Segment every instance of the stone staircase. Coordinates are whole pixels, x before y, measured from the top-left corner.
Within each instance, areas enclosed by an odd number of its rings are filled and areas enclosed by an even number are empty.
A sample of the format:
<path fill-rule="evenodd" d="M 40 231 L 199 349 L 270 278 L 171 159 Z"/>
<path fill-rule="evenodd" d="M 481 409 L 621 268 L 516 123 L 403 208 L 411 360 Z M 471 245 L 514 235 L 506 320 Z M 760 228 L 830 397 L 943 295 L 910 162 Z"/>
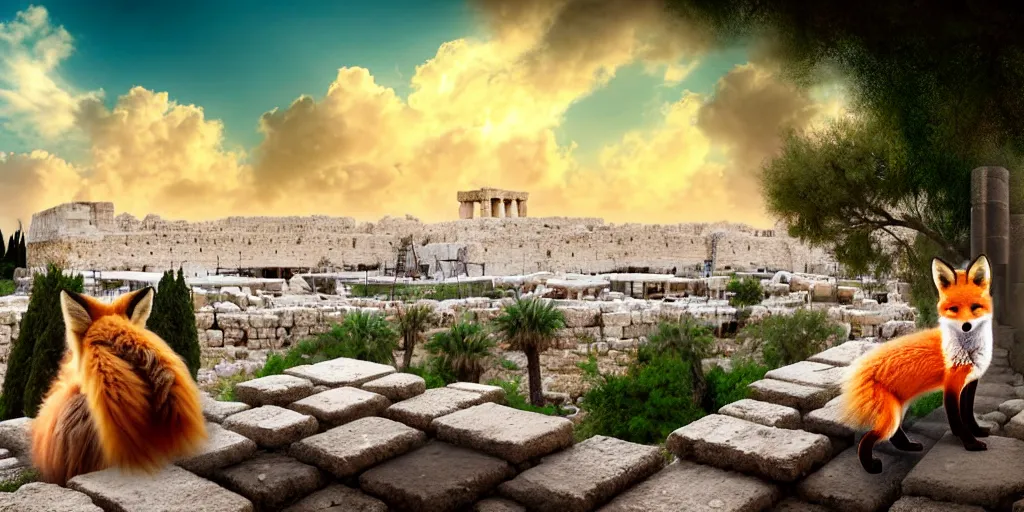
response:
<path fill-rule="evenodd" d="M 111 469 L 75 477 L 65 488 L 43 483 L 27 484 L 14 493 L 0 493 L 0 510 L 36 511 L 211 512 L 271 511 L 450 511 L 507 512 L 531 510 L 569 512 L 597 510 L 616 512 L 703 511 L 945 511 L 1024 510 L 1024 473 L 1024 381 L 1008 369 L 1005 346 L 1011 332 L 1000 329 L 997 357 L 979 389 L 975 411 L 994 432 L 986 452 L 967 452 L 950 436 L 942 408 L 909 426 L 909 435 L 927 446 L 922 453 L 899 452 L 884 442 L 877 449 L 885 470 L 876 476 L 863 472 L 855 454 L 856 433 L 836 421 L 837 386 L 847 364 L 874 344 L 870 341 L 850 341 L 795 364 L 774 370 L 751 386 L 752 395 L 673 432 L 665 442 L 675 460 L 668 462 L 659 448 L 600 436 L 575 444 L 570 420 L 507 408 L 502 388 L 464 382 L 426 391 L 423 379 L 378 364 L 344 358 L 293 368 L 283 374 L 240 383 L 235 391 L 240 402 L 221 402 L 203 397 L 210 438 L 204 451 L 153 476 L 127 475 Z M 26 471 L 28 418 L 0 422 L 0 479 Z"/>

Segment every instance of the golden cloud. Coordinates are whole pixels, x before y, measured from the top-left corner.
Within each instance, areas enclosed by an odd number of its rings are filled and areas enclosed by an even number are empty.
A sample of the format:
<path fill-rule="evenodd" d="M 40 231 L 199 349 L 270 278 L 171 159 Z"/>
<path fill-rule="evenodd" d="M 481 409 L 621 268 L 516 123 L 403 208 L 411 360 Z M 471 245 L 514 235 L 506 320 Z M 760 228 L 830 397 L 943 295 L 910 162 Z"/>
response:
<path fill-rule="evenodd" d="M 202 107 L 176 104 L 167 94 L 134 87 L 108 111 L 95 97 L 78 98 L 72 124 L 88 139 L 88 159 L 75 165 L 43 152 L 6 156 L 0 163 L 1 184 L 20 187 L 39 185 L 38 174 L 58 170 L 62 181 L 58 193 L 50 187 L 0 211 L 0 218 L 27 217 L 34 211 L 74 198 L 114 201 L 118 211 L 195 220 L 237 214 L 283 215 L 324 214 L 372 218 L 409 213 L 428 221 L 452 219 L 456 216 L 455 190 L 487 186 L 531 191 L 531 215 L 599 216 L 613 222 L 677 222 L 731 220 L 769 226 L 755 186 L 760 163 L 778 149 L 778 131 L 787 126 L 807 127 L 834 113 L 835 98 L 822 100 L 782 83 L 769 69 L 752 64 L 738 67 L 723 77 L 710 97 L 688 92 L 663 108 L 663 120 L 653 128 L 625 133 L 618 142 L 603 149 L 594 165 L 583 165 L 574 155 L 575 145 L 558 145 L 554 134 L 571 106 L 608 82 L 621 67 L 640 61 L 672 83 L 693 69 L 706 39 L 665 13 L 658 0 L 525 0 L 514 2 L 482 0 L 475 2 L 492 36 L 483 40 L 461 39 L 445 43 L 411 78 L 412 93 L 405 99 L 377 83 L 367 68 L 342 67 L 322 98 L 302 96 L 285 108 L 266 112 L 258 122 L 264 139 L 250 154 L 224 146 L 224 129 L 220 121 L 206 119 Z"/>

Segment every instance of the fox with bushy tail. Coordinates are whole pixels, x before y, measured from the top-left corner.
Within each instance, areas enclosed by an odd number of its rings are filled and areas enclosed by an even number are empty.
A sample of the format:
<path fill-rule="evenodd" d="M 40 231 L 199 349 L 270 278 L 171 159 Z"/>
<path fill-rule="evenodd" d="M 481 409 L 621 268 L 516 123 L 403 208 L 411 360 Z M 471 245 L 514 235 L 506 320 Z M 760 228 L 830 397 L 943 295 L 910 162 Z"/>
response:
<path fill-rule="evenodd" d="M 61 291 L 60 298 L 68 348 L 58 373 L 31 426 L 31 457 L 44 481 L 63 485 L 76 475 L 113 467 L 129 472 L 154 473 L 173 460 L 196 452 L 207 438 L 198 389 L 182 359 L 158 336 L 144 327 L 152 308 L 154 288 L 149 287 L 120 296 L 110 304 L 70 291 Z"/>
<path fill-rule="evenodd" d="M 873 456 L 873 445 L 882 440 L 889 440 L 895 448 L 906 451 L 922 451 L 922 443 L 911 441 L 901 426 L 907 408 L 914 399 L 926 393 L 943 390 L 944 405 L 951 430 L 969 451 L 987 450 L 986 444 L 978 439 L 989 436 L 988 430 L 978 425 L 973 412 L 978 381 L 990 366 L 993 350 L 993 317 L 990 291 L 991 269 L 986 256 L 980 255 L 964 270 L 958 270 L 939 258 L 932 260 L 932 276 L 939 295 L 937 306 L 939 326 L 893 339 L 862 355 L 851 364 L 843 384 L 841 403 L 841 421 L 853 427 L 869 429 L 858 445 L 858 456 L 866 472 L 878 474 L 882 471 L 881 461 Z"/>

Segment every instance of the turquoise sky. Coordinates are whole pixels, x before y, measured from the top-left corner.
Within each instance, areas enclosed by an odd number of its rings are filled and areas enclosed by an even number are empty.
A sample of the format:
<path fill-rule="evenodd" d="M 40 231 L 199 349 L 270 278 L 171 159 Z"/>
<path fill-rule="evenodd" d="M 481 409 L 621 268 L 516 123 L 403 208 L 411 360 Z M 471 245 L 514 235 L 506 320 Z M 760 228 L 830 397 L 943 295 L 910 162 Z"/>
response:
<path fill-rule="evenodd" d="M 164 2 L 139 2 L 124 0 L 50 0 L 39 4 L 47 8 L 55 25 L 63 25 L 75 39 L 75 53 L 60 66 L 59 74 L 79 91 L 104 89 L 108 106 L 133 86 L 168 92 L 173 101 L 204 107 L 207 117 L 224 121 L 228 146 L 254 147 L 261 137 L 256 128 L 260 114 L 277 107 L 285 107 L 302 93 L 322 97 L 340 66 L 366 66 L 379 83 L 393 88 L 404 98 L 409 92 L 409 77 L 447 41 L 481 33 L 470 7 L 463 0 L 378 0 L 370 2 L 351 0 L 259 0 L 253 1 L 227 0 Z M 732 50 L 705 57 L 684 82 L 668 88 L 660 76 L 645 74 L 639 65 L 623 68 L 607 86 L 572 106 L 557 134 L 561 143 L 577 142 L 577 157 L 591 159 L 603 145 L 616 141 L 623 132 L 657 123 L 661 104 L 678 100 L 683 89 L 709 94 L 717 80 L 735 65 L 746 61 L 745 50 Z M 0 152 L 45 149 L 61 154 L 69 150 L 23 139 L 0 129 Z M 0 21 L 7 21 L 34 2 L 0 0 Z"/>

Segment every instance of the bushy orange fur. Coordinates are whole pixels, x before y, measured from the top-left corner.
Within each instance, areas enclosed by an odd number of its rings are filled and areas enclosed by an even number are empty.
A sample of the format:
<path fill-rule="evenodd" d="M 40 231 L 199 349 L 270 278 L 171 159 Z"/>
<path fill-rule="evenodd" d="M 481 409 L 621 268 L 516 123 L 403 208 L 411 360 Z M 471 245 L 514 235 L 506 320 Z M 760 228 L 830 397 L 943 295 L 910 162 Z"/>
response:
<path fill-rule="evenodd" d="M 44 481 L 62 484 L 75 475 L 110 467 L 118 467 L 125 471 L 153 473 L 175 459 L 195 453 L 207 438 L 198 389 L 182 359 L 158 336 L 145 328 L 154 290 L 149 288 L 123 295 L 109 305 L 85 296 L 61 293 L 69 350 L 32 426 L 32 458 Z"/>

